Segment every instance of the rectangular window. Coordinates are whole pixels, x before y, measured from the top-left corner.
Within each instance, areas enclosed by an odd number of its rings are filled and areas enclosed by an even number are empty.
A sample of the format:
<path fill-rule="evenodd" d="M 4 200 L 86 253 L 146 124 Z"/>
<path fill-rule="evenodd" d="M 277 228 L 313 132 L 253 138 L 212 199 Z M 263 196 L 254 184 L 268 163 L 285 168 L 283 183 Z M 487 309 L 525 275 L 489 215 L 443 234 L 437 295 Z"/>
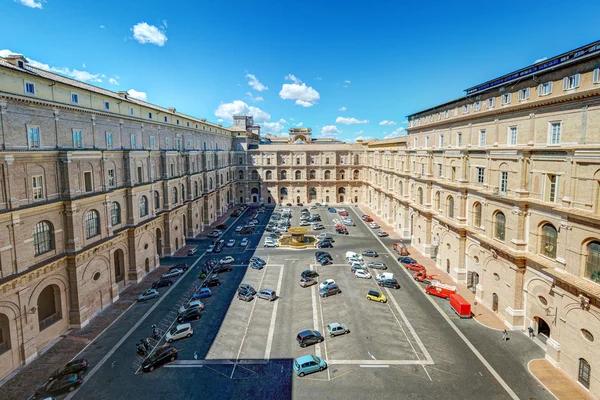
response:
<path fill-rule="evenodd" d="M 168 150 L 169 146 L 169 138 L 167 138 L 169 137 L 165 138 L 165 148 L 167 148 Z"/>
<path fill-rule="evenodd" d="M 440 164 L 438 164 L 438 176 L 441 177 L 442 177 L 443 171 L 443 166 L 440 162 Z"/>
<path fill-rule="evenodd" d="M 457 147 L 461 147 L 462 145 L 462 132 L 457 132 Z"/>
<path fill-rule="evenodd" d="M 79 102 L 78 94 L 73 92 L 71 94 L 71 102 L 76 104 L 80 103 Z"/>
<path fill-rule="evenodd" d="M 40 128 L 38 127 L 28 127 L 28 145 L 29 149 L 37 149 L 41 148 L 40 139 Z"/>
<path fill-rule="evenodd" d="M 462 112 L 463 114 L 467 114 L 469 111 L 469 106 L 470 105 L 466 104 L 462 106 Z"/>
<path fill-rule="evenodd" d="M 107 132 L 106 135 L 106 146 L 108 149 L 112 149 L 113 147 L 113 134 L 109 132 Z"/>
<path fill-rule="evenodd" d="M 116 186 L 115 171 L 114 169 L 109 169 L 108 172 L 108 185 L 109 187 L 113 187 Z"/>
<path fill-rule="evenodd" d="M 593 72 L 593 83 L 600 83 L 600 68 L 595 68 Z"/>
<path fill-rule="evenodd" d="M 181 150 L 182 148 L 182 139 L 180 138 L 176 138 L 176 144 L 177 150 Z"/>
<path fill-rule="evenodd" d="M 563 90 L 569 90 L 574 89 L 578 87 L 580 83 L 580 75 L 579 73 L 563 78 Z"/>
<path fill-rule="evenodd" d="M 487 103 L 487 107 L 488 109 L 492 109 L 495 105 L 495 97 L 490 97 L 492 98 L 488 98 L 486 102 Z"/>
<path fill-rule="evenodd" d="M 425 175 L 425 164 L 423 163 L 421 163 L 421 175 Z"/>
<path fill-rule="evenodd" d="M 133 107 L 129 107 L 129 113 L 130 115 L 134 115 L 134 109 Z"/>
<path fill-rule="evenodd" d="M 508 176 L 508 172 L 504 171 L 503 170 L 500 174 L 500 185 L 499 190 L 501 194 L 507 194 L 507 186 Z"/>
<path fill-rule="evenodd" d="M 476 111 L 480 111 L 481 109 L 481 101 L 477 101 L 473 103 L 473 110 Z"/>
<path fill-rule="evenodd" d="M 518 99 L 521 101 L 526 100 L 530 98 L 530 88 L 523 88 L 518 91 Z"/>
<path fill-rule="evenodd" d="M 429 136 L 426 136 L 425 139 L 425 147 L 428 148 L 429 146 Z"/>
<path fill-rule="evenodd" d="M 454 109 L 454 116 L 458 116 L 458 107 L 457 105 Z"/>
<path fill-rule="evenodd" d="M 133 134 L 131 135 L 130 136 L 130 147 L 131 149 L 135 149 L 137 148 L 136 143 L 136 136 L 137 135 Z"/>
<path fill-rule="evenodd" d="M 549 127 L 549 144 L 553 145 L 557 145 L 561 143 L 561 127 L 562 123 L 560 122 L 550 122 Z"/>
<path fill-rule="evenodd" d="M 446 110 L 444 113 L 444 117 L 445 119 L 449 118 L 449 110 Z"/>
<path fill-rule="evenodd" d="M 547 177 L 547 187 L 546 194 L 547 192 L 546 200 L 550 202 L 555 202 L 557 201 L 558 187 L 558 178 L 557 176 L 552 174 L 548 174 Z"/>
<path fill-rule="evenodd" d="M 436 115 L 436 120 L 439 120 L 437 121 L 441 120 L 441 114 L 439 111 Z"/>
<path fill-rule="evenodd" d="M 28 94 L 35 95 L 35 87 L 34 83 L 30 82 L 25 82 L 25 93 Z"/>
<path fill-rule="evenodd" d="M 150 148 L 151 150 L 155 150 L 155 137 L 151 136 L 149 139 Z"/>
<path fill-rule="evenodd" d="M 517 144 L 517 138 L 518 128 L 515 126 L 511 126 L 513 127 L 509 127 L 509 131 L 508 144 L 512 146 L 518 145 Z"/>
<path fill-rule="evenodd" d="M 328 158 L 325 159 L 325 164 L 328 164 L 326 165 L 330 164 L 330 159 Z"/>
<path fill-rule="evenodd" d="M 148 118 L 150 119 L 154 118 L 152 116 L 152 112 L 149 112 L 148 114 Z"/>
<path fill-rule="evenodd" d="M 444 146 L 444 136 L 443 134 L 439 136 L 439 144 L 440 148 L 443 148 Z"/>
<path fill-rule="evenodd" d="M 340 156 L 340 164 L 344 164 L 345 159 L 344 156 Z"/>
<path fill-rule="evenodd" d="M 483 184 L 484 182 L 484 176 L 485 168 L 481 167 L 477 167 L 477 181 L 478 183 Z"/>
<path fill-rule="evenodd" d="M 434 116 L 432 115 L 430 115 L 429 121 L 432 122 L 434 121 Z"/>
<path fill-rule="evenodd" d="M 418 139 L 416 136 L 413 140 L 414 144 L 413 142 L 413 146 L 414 148 L 418 147 Z"/>
<path fill-rule="evenodd" d="M 176 124 L 179 125 L 180 123 L 179 119 L 176 119 Z"/>
<path fill-rule="evenodd" d="M 543 84 L 538 85 L 538 95 L 541 96 L 547 95 L 552 93 L 552 81 L 548 81 L 550 82 L 541 83 Z"/>
<path fill-rule="evenodd" d="M 139 166 L 137 168 L 137 179 L 139 183 L 143 182 L 143 177 L 142 168 L 143 167 Z"/>
<path fill-rule="evenodd" d="M 104 104 L 104 109 L 106 110 L 110 110 L 110 103 L 107 101 L 105 101 Z"/>
<path fill-rule="evenodd" d="M 73 137 L 73 147 L 76 148 L 81 148 L 83 147 L 82 138 L 82 131 L 80 130 L 75 129 L 72 131 Z"/>
<path fill-rule="evenodd" d="M 151 179 L 153 182 L 156 178 L 156 167 L 153 163 L 151 166 Z"/>
<path fill-rule="evenodd" d="M 412 171 L 416 173 L 416 162 L 414 161 L 412 161 Z"/>
<path fill-rule="evenodd" d="M 501 101 L 502 105 L 505 105 L 510 104 L 512 98 L 512 94 L 510 93 L 506 93 L 501 96 Z"/>
<path fill-rule="evenodd" d="M 191 139 L 188 139 L 187 144 L 188 148 L 191 148 Z"/>
<path fill-rule="evenodd" d="M 190 123 L 189 122 L 186 123 L 187 125 L 188 128 L 190 125 Z"/>
<path fill-rule="evenodd" d="M 311 156 L 311 164 L 315 164 L 316 162 L 316 158 L 315 156 Z"/>
<path fill-rule="evenodd" d="M 486 131 L 484 130 L 480 130 L 479 135 L 479 146 L 481 147 L 485 147 L 486 145 Z"/>
<path fill-rule="evenodd" d="M 43 189 L 42 176 L 40 175 L 38 176 L 33 176 L 32 179 L 32 190 L 33 200 L 39 200 L 43 199 Z"/>
<path fill-rule="evenodd" d="M 93 191 L 92 178 L 92 172 L 84 172 L 84 188 L 85 192 L 91 192 Z"/>

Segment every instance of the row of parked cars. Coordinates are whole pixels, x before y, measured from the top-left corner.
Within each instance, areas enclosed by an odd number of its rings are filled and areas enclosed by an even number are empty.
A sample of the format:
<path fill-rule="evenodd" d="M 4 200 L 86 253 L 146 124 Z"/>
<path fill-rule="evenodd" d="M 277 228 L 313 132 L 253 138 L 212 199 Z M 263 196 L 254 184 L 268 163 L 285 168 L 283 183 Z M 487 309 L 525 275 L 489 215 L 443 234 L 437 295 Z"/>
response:
<path fill-rule="evenodd" d="M 49 399 L 55 396 L 70 392 L 76 389 L 82 382 L 83 377 L 89 366 L 88 360 L 83 358 L 72 361 L 60 368 L 54 371 L 49 377 L 46 383 L 41 387 L 36 390 L 35 394 L 29 397 L 29 400 L 34 400 Z"/>

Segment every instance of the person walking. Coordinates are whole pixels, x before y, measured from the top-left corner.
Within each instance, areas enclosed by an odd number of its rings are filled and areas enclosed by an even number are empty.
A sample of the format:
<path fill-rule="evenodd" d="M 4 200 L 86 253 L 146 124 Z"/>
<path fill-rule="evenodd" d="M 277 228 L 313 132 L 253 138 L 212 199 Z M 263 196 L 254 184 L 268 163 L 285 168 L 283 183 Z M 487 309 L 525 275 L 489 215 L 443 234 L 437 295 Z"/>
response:
<path fill-rule="evenodd" d="M 503 330 L 502 339 L 504 341 L 506 341 L 508 337 L 508 333 L 507 333 L 506 329 Z"/>
<path fill-rule="evenodd" d="M 532 327 L 530 327 L 532 326 L 528 327 L 528 331 L 530 339 L 533 339 L 534 337 L 534 331 Z"/>

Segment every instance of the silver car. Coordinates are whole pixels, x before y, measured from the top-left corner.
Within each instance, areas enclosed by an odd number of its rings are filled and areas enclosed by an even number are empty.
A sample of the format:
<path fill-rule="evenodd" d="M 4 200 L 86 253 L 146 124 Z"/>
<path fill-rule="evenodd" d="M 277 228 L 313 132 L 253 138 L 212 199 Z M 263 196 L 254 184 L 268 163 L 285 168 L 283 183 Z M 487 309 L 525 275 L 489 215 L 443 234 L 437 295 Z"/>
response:
<path fill-rule="evenodd" d="M 155 298 L 157 298 L 159 296 L 159 292 L 155 289 L 148 289 L 148 290 L 141 294 L 137 297 L 137 301 L 140 302 Z"/>
<path fill-rule="evenodd" d="M 272 301 L 276 299 L 277 297 L 276 293 L 274 290 L 268 289 L 263 289 L 257 293 L 257 297 L 267 300 Z"/>

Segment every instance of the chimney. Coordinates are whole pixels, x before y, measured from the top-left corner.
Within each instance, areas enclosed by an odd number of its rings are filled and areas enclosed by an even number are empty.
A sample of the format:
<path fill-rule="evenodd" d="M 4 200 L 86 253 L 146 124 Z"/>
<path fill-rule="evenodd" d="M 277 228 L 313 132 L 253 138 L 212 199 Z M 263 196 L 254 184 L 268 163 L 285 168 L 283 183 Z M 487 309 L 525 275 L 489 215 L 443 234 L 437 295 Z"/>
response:
<path fill-rule="evenodd" d="M 173 113 L 176 113 L 176 109 L 174 108 L 168 108 L 169 111 Z"/>
<path fill-rule="evenodd" d="M 118 91 L 117 93 L 119 97 L 123 98 L 124 99 L 128 99 L 128 95 L 127 91 Z"/>

